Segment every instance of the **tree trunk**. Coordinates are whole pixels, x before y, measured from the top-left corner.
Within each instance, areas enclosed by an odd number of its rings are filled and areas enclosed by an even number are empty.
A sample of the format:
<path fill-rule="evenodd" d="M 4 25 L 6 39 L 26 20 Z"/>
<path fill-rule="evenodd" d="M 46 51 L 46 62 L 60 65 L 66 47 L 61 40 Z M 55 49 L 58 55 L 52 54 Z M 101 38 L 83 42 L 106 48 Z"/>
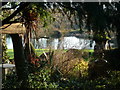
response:
<path fill-rule="evenodd" d="M 0 43 L 0 64 L 2 64 L 2 43 Z M 2 34 L 0 34 L 0 42 L 2 42 Z"/>
<path fill-rule="evenodd" d="M 118 30 L 117 31 L 117 39 L 118 49 L 120 49 L 120 29 Z"/>
<path fill-rule="evenodd" d="M 117 45 L 119 50 L 120 48 L 120 24 L 119 26 L 120 21 L 119 16 L 120 18 L 120 14 L 117 14 L 119 15 L 115 17 L 115 22 L 113 23 L 115 23 L 117 35 L 116 34 L 117 38 L 116 37 L 117 40 Z M 119 11 L 119 13 L 120 13 L 120 12 Z"/>
<path fill-rule="evenodd" d="M 10 35 L 12 39 L 14 52 L 14 59 L 16 68 L 16 72 L 18 77 L 18 80 L 25 82 L 23 81 L 26 80 L 28 76 L 27 64 L 26 61 L 24 53 L 24 51 L 22 43 L 22 38 L 17 34 L 10 34 Z"/>

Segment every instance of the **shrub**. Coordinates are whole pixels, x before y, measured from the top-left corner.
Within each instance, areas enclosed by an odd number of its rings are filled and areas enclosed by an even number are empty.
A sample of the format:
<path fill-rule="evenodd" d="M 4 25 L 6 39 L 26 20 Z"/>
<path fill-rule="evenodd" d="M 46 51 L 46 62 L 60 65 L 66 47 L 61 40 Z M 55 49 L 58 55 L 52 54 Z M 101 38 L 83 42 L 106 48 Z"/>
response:
<path fill-rule="evenodd" d="M 57 88 L 58 86 L 58 84 L 54 82 L 52 82 L 50 76 L 51 78 L 51 69 L 46 68 L 42 68 L 41 71 L 40 69 L 38 73 L 38 71 L 34 73 L 30 73 L 28 76 L 28 77 L 27 81 L 29 85 L 28 84 L 27 88 Z M 20 88 L 21 86 L 21 82 L 18 81 L 17 76 L 14 72 L 13 74 L 11 74 L 7 75 L 7 77 L 5 81 L 3 83 L 3 88 Z"/>
<path fill-rule="evenodd" d="M 28 76 L 29 88 L 57 88 L 58 86 L 55 82 L 51 82 L 50 78 L 51 74 L 51 70 L 47 68 L 43 68 L 45 69 L 41 69 L 39 72 L 33 73 L 35 74 L 32 73 Z"/>
<path fill-rule="evenodd" d="M 3 88 L 19 88 L 21 84 L 22 83 L 17 80 L 17 75 L 15 73 L 11 73 L 11 74 L 6 75 L 6 80 L 2 81 L 3 85 Z"/>
<path fill-rule="evenodd" d="M 75 71 L 77 75 L 79 72 L 80 77 L 84 77 L 88 76 L 88 62 L 83 60 L 82 60 L 77 64 L 76 65 L 73 70 L 74 71 Z"/>
<path fill-rule="evenodd" d="M 40 67 L 36 67 L 31 65 L 30 66 L 33 72 L 30 73 L 27 80 L 29 84 L 27 87 L 30 88 L 41 88 L 39 89 L 48 88 L 57 88 L 62 90 L 63 89 L 77 89 L 79 88 L 81 90 L 98 90 L 96 89 L 105 90 L 113 90 L 120 89 L 120 71 L 113 71 L 109 72 L 109 76 L 107 77 L 105 77 L 101 75 L 93 79 L 89 78 L 88 77 L 88 61 L 85 61 L 82 57 L 78 58 L 74 57 L 71 56 L 72 59 L 69 58 L 69 53 L 67 57 L 65 57 L 66 56 L 65 52 L 63 52 L 62 55 L 53 54 L 60 57 L 56 57 L 58 60 L 57 60 L 53 57 L 55 61 L 51 64 L 44 62 L 46 63 L 39 61 Z M 19 82 L 18 83 L 16 74 L 10 74 L 3 83 L 3 87 L 6 88 L 18 88 L 21 86 L 21 82 Z M 103 65 L 102 68 L 104 70 L 106 65 L 104 65 L 104 62 L 97 62 L 97 63 L 98 67 L 99 65 L 100 64 L 100 69 L 102 64 Z M 96 67 L 99 69 L 96 65 L 94 68 Z M 75 55 L 79 55 L 78 53 Z M 59 60 L 63 60 L 61 61 L 57 61 Z M 73 50 L 72 50 L 73 52 L 75 51 Z M 61 53 L 59 52 L 58 52 L 59 54 Z M 42 67 L 40 66 L 43 65 Z M 92 68 L 91 70 L 93 70 Z M 94 64 L 93 65 L 94 67 Z"/>
<path fill-rule="evenodd" d="M 78 89 L 78 88 L 82 90 L 111 90 L 111 89 L 114 90 L 119 90 L 120 88 L 120 71 L 113 71 L 109 73 L 109 77 L 103 77 L 101 76 L 97 78 L 92 80 L 93 79 L 88 79 L 88 77 L 71 78 L 70 76 L 70 78 L 66 78 L 60 75 L 60 74 L 61 73 L 56 70 L 51 69 L 47 67 L 43 67 L 45 68 L 40 68 L 42 69 L 34 73 L 29 74 L 28 80 L 26 80 L 30 83 L 29 84 L 28 88 L 57 88 L 62 90 L 63 89 Z M 11 74 L 7 76 L 6 81 L 3 82 L 3 88 L 19 88 L 21 86 L 21 82 L 19 82 L 18 83 L 16 74 Z M 82 67 L 87 64 L 83 60 L 83 63 L 80 63 L 82 64 L 75 67 L 78 69 L 77 67 Z M 55 78 L 56 76 L 56 80 L 54 81 L 52 77 L 54 76 Z M 84 70 L 83 73 L 85 73 Z M 86 74 L 85 75 L 86 77 Z"/>
<path fill-rule="evenodd" d="M 82 56 L 82 51 L 75 49 L 71 49 L 65 52 L 61 51 L 59 51 L 55 52 L 53 58 L 53 66 L 56 70 L 56 67 L 59 71 L 60 72 L 61 72 L 64 77 L 67 76 L 65 77 L 71 76 L 69 77 L 77 75 L 77 77 L 80 76 L 76 74 L 80 74 L 81 75 L 82 71 L 81 73 L 80 68 L 82 70 L 83 69 L 82 66 L 79 65 L 81 64 L 80 63 L 82 63 L 84 62 L 85 65 L 85 63 L 86 62 L 86 64 L 85 68 L 87 69 L 86 65 L 87 66 L 87 62 L 88 61 L 84 61 L 83 59 Z M 81 65 L 82 65 L 85 66 L 82 64 Z"/>

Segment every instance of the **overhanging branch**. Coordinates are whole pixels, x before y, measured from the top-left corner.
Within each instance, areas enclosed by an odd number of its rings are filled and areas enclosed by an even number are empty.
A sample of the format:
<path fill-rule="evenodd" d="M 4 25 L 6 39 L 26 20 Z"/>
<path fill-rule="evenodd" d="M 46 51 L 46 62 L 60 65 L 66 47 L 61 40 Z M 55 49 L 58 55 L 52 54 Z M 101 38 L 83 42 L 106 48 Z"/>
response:
<path fill-rule="evenodd" d="M 30 4 L 29 2 L 21 2 L 20 5 L 20 7 L 8 17 L 2 21 L 2 27 L 5 23 L 6 25 L 15 15 L 16 17 L 16 13 L 17 14 Z"/>

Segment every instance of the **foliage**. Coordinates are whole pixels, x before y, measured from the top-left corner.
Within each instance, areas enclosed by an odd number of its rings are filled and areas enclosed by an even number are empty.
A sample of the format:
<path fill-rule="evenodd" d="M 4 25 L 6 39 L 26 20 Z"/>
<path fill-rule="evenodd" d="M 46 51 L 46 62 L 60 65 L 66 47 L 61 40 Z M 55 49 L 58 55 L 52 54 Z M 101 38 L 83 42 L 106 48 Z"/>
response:
<path fill-rule="evenodd" d="M 1 14 L 2 16 L 0 18 L 2 20 L 9 16 L 11 12 L 10 10 L 4 10 L 6 11 L 2 11 Z"/>
<path fill-rule="evenodd" d="M 73 71 L 77 71 L 78 73 L 77 74 L 81 73 L 80 74 L 79 78 L 80 77 L 86 77 L 88 74 L 88 62 L 83 60 L 81 61 L 77 64 L 73 70 Z M 76 76 L 75 75 L 75 77 L 76 77 Z"/>
<path fill-rule="evenodd" d="M 3 83 L 3 88 L 20 88 L 21 82 L 20 83 L 17 79 L 17 75 L 14 73 L 10 73 L 12 74 L 7 74 L 6 76 L 6 80 L 5 80 L 1 83 Z"/>
<path fill-rule="evenodd" d="M 87 68 L 88 68 L 87 63 L 83 63 L 83 62 L 78 64 L 70 62 L 72 65 L 73 67 L 75 64 L 75 68 L 71 67 L 76 71 L 80 71 L 82 77 L 77 78 L 73 78 L 69 77 L 72 76 L 72 73 L 70 73 L 71 75 L 67 77 L 68 74 L 65 73 L 62 77 L 59 73 L 61 72 L 58 72 L 59 70 L 46 68 L 41 68 L 33 73 L 30 74 L 28 80 L 30 86 L 27 87 L 34 88 L 57 88 L 57 87 L 62 89 L 67 88 L 75 88 L 77 87 L 81 89 L 120 89 L 120 71 L 115 71 L 110 73 L 108 77 L 99 77 L 93 80 L 88 79 L 88 77 L 83 77 L 84 75 L 87 76 L 86 74 Z M 120 8 L 119 7 L 120 3 L 80 3 L 76 3 L 72 2 L 74 3 L 57 3 L 60 5 L 65 7 L 63 8 L 67 8 L 67 10 L 73 11 L 76 10 L 78 14 L 81 25 L 84 23 L 88 28 L 88 30 L 92 30 L 97 33 L 102 32 L 106 30 L 108 31 L 110 28 L 114 30 L 113 26 L 115 26 L 117 28 L 118 36 L 120 36 L 119 29 L 119 25 L 120 19 L 118 18 L 119 16 L 119 12 Z M 29 34 L 29 32 L 36 29 L 37 23 L 36 25 L 38 13 L 36 13 L 36 10 L 40 10 L 40 12 L 39 13 L 42 21 L 43 26 L 41 27 L 45 27 L 47 24 L 47 16 L 51 15 L 50 14 L 45 12 L 47 11 L 43 9 L 45 8 L 35 7 L 37 6 L 32 6 L 32 9 L 31 7 L 29 11 L 27 8 L 27 10 L 23 12 L 23 17 L 26 16 L 25 18 L 26 22 L 24 22 L 27 28 L 27 34 Z M 13 74 L 13 77 L 10 77 L 6 79 L 3 83 L 4 88 L 18 88 L 21 86 L 21 82 L 18 82 L 17 79 L 16 75 Z M 53 82 L 51 79 L 51 74 L 52 76 L 56 75 L 56 80 Z M 64 64 L 64 66 L 62 66 L 63 70 L 65 68 L 66 64 L 69 60 L 68 58 L 67 61 L 66 61 L 60 65 Z M 70 66 L 69 72 L 73 72 L 72 71 Z M 73 59 L 70 61 L 75 60 L 79 61 L 77 59 Z M 38 4 L 39 7 L 41 3 L 35 3 Z M 104 10 L 103 5 L 105 5 L 106 6 Z M 7 20 L 5 20 L 9 22 L 11 18 Z M 48 19 L 49 22 L 52 19 Z M 69 57 L 72 55 L 68 54 Z M 108 16 L 105 15 L 108 13 Z M 8 17 L 10 16 L 6 16 L 4 17 Z M 13 15 L 12 19 L 14 17 Z M 113 25 L 112 27 L 110 26 Z M 29 35 L 28 36 L 30 39 Z M 66 11 L 66 9 L 64 10 Z M 27 21 L 28 19 L 28 23 Z M 52 71 L 52 75 L 51 73 Z M 12 76 L 11 74 L 10 76 Z M 118 13 L 115 13 L 116 12 Z M 105 18 L 106 17 L 108 18 Z M 21 63 L 20 64 L 21 66 Z M 59 64 L 58 65 L 59 67 Z"/>
<path fill-rule="evenodd" d="M 72 89 L 70 88 L 74 89 L 77 88 L 86 90 L 86 89 L 90 90 L 95 89 L 109 90 L 114 89 L 114 90 L 116 89 L 120 89 L 120 71 L 113 71 L 111 72 L 109 77 L 105 78 L 101 77 L 98 78 L 93 80 L 86 78 L 82 78 L 76 79 L 72 78 L 68 79 L 63 78 L 63 79 L 58 78 L 58 81 L 54 82 L 50 79 L 50 74 L 51 76 L 50 71 L 51 73 L 50 69 L 46 69 L 48 68 L 41 70 L 39 70 L 41 71 L 34 74 L 30 74 L 29 77 L 29 79 L 28 80 L 30 84 L 29 84 L 28 88 L 52 88 L 67 89 Z M 3 87 L 6 88 L 19 88 L 20 84 L 20 82 L 18 82 L 15 74 L 13 74 L 8 77 L 10 78 L 6 78 L 8 79 L 3 83 Z M 54 73 L 54 75 L 59 75 L 56 73 Z"/>
<path fill-rule="evenodd" d="M 37 71 L 34 73 L 30 73 L 28 76 L 27 82 L 30 84 L 26 87 L 28 88 L 57 88 L 58 86 L 58 84 L 54 82 L 51 82 L 50 78 L 51 74 L 51 69 L 47 68 L 43 67 L 45 68 L 41 68 L 38 73 L 38 71 Z M 3 88 L 20 88 L 21 86 L 21 82 L 18 81 L 17 77 L 18 76 L 14 73 L 7 75 L 7 77 L 5 81 L 3 81 Z"/>
<path fill-rule="evenodd" d="M 7 47 L 6 40 L 6 36 L 4 35 L 2 35 L 2 59 L 3 63 L 8 63 L 9 61 L 9 57 L 7 53 Z"/>
<path fill-rule="evenodd" d="M 78 80 L 71 78 L 73 79 L 66 79 L 65 81 L 65 79 L 59 82 L 59 88 L 64 89 L 72 89 L 70 88 L 74 89 L 77 88 L 83 90 L 88 90 L 86 89 L 90 90 L 97 89 L 107 90 L 116 89 L 120 89 L 120 85 L 119 87 L 120 83 L 120 74 L 119 76 L 120 72 L 120 71 L 114 71 L 110 73 L 111 76 L 106 78 L 100 77 L 96 79 L 92 80 L 87 78 L 82 78 L 76 79 Z"/>
<path fill-rule="evenodd" d="M 32 73 L 28 76 L 29 88 L 57 88 L 58 86 L 55 82 L 51 82 L 50 78 L 51 72 L 52 71 L 48 68 L 44 68 L 42 69 L 38 72 L 33 73 L 35 74 Z"/>
<path fill-rule="evenodd" d="M 50 67 L 48 64 L 46 64 L 42 67 L 34 69 L 34 72 L 29 73 L 28 79 L 27 80 L 29 84 L 27 87 L 28 88 L 52 88 L 65 89 L 73 89 L 78 88 L 82 90 L 82 89 L 84 90 L 89 89 L 87 90 L 100 89 L 104 90 L 109 89 L 120 89 L 120 71 L 111 71 L 107 77 L 104 77 L 100 76 L 94 79 L 89 78 L 87 73 L 89 72 L 87 70 L 88 66 L 88 62 L 87 62 L 83 60 L 77 64 L 76 65 L 73 70 L 70 71 L 69 75 L 64 75 L 58 70 L 60 69 Z M 3 81 L 3 88 L 19 88 L 21 86 L 21 82 L 17 81 L 17 77 L 15 73 L 7 75 L 7 77 L 5 81 Z M 81 74 L 81 75 L 77 77 L 77 76 L 79 73 L 80 70 Z M 73 71 L 77 72 L 76 74 L 71 72 L 73 72 Z M 33 68 L 34 68 L 35 67 L 30 66 Z M 42 62 L 41 63 L 42 65 Z"/>

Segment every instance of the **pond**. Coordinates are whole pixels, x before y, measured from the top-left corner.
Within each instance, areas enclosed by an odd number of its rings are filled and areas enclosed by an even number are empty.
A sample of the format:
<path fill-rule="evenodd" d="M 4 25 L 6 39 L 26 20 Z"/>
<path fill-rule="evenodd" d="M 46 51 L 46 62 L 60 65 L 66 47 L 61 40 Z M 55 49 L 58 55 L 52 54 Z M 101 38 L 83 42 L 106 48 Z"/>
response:
<path fill-rule="evenodd" d="M 49 49 L 47 48 L 56 49 L 94 49 L 95 42 L 91 40 L 82 38 L 78 38 L 74 36 L 68 36 L 70 37 L 55 38 L 51 38 L 47 39 L 45 38 L 41 38 L 37 40 L 35 39 L 31 39 L 31 41 L 36 49 L 42 49 L 40 48 L 45 49 Z M 8 49 L 13 49 L 12 41 L 10 37 L 7 37 L 7 45 Z M 92 47 L 90 47 L 90 43 L 92 42 Z"/>

